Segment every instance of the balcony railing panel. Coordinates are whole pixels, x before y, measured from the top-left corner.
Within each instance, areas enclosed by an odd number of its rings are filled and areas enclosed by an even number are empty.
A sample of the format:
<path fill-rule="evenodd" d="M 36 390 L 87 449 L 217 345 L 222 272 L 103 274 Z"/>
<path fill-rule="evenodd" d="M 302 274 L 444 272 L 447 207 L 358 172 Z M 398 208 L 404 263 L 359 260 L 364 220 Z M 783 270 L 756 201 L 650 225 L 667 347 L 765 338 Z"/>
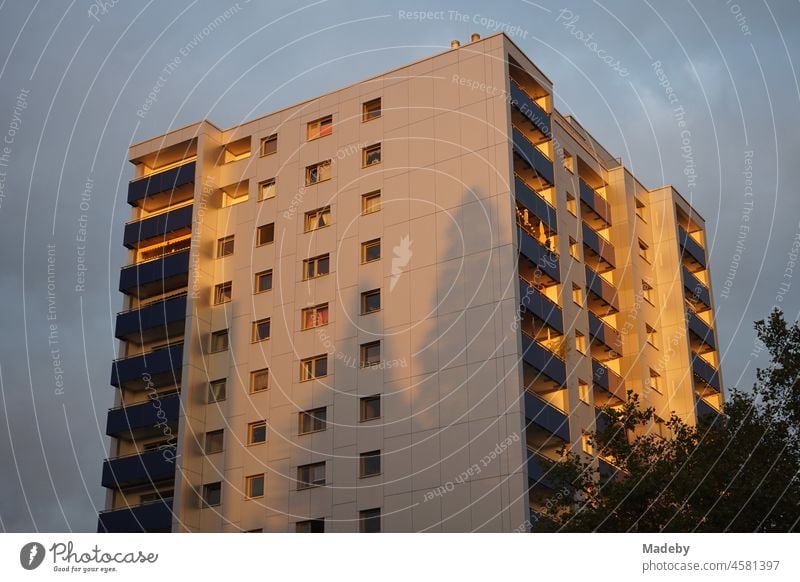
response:
<path fill-rule="evenodd" d="M 132 249 L 137 248 L 143 243 L 158 240 L 165 240 L 177 233 L 182 234 L 190 232 L 192 224 L 193 206 L 188 205 L 173 210 L 128 223 L 125 227 L 123 241 L 125 246 Z"/>
<path fill-rule="evenodd" d="M 519 129 L 514 128 L 512 134 L 512 139 L 514 148 L 518 154 L 525 162 L 532 169 L 552 187 L 554 184 L 554 173 L 553 164 L 533 143 L 529 141 Z"/>
<path fill-rule="evenodd" d="M 556 210 L 546 201 L 532 188 L 528 185 L 518 176 L 515 179 L 515 194 L 517 199 L 521 203 L 543 221 L 548 228 L 553 231 L 557 231 L 557 223 Z"/>
<path fill-rule="evenodd" d="M 600 218 L 607 226 L 611 226 L 611 216 L 609 203 L 581 178 L 579 183 L 580 191 L 580 200 Z"/>
<path fill-rule="evenodd" d="M 138 533 L 169 532 L 171 529 L 173 513 L 173 497 L 163 499 L 131 507 L 103 511 L 99 515 L 97 533 Z"/>
<path fill-rule="evenodd" d="M 592 359 L 592 364 L 593 382 L 598 386 L 610 393 L 623 402 L 626 401 L 627 397 L 623 378 L 615 372 L 597 360 Z"/>
<path fill-rule="evenodd" d="M 129 183 L 128 192 L 128 203 L 131 205 L 137 205 L 145 198 L 157 194 L 178 188 L 187 184 L 193 183 L 195 179 L 196 162 L 192 162 L 182 165 L 135 180 Z"/>
<path fill-rule="evenodd" d="M 140 437 L 158 434 L 163 431 L 163 426 L 170 426 L 177 429 L 180 407 L 180 398 L 177 393 L 139 403 L 111 409 L 108 411 L 106 434 L 113 437 L 130 437 L 135 436 Z"/>
<path fill-rule="evenodd" d="M 695 313 L 691 311 L 687 311 L 688 325 L 690 333 L 697 337 L 700 341 L 708 346 L 712 350 L 716 349 L 714 335 L 712 328 Z"/>
<path fill-rule="evenodd" d="M 176 466 L 175 447 L 166 447 L 164 448 L 127 456 L 108 459 L 104 462 L 101 483 L 104 488 L 125 488 L 134 486 L 160 482 L 165 480 L 174 479 Z"/>
<path fill-rule="evenodd" d="M 521 305 L 546 324 L 560 333 L 564 334 L 563 317 L 561 308 L 554 302 L 547 297 L 540 291 L 526 281 L 521 279 L 520 282 L 520 291 Z"/>
<path fill-rule="evenodd" d="M 703 269 L 706 268 L 706 258 L 704 248 L 682 227 L 678 225 L 678 234 L 680 249 L 684 256 L 688 256 L 698 267 Z"/>
<path fill-rule="evenodd" d="M 183 343 L 178 343 L 142 354 L 117 360 L 112 364 L 111 383 L 115 387 L 133 390 L 143 390 L 151 387 L 156 388 L 173 384 L 179 384 L 182 376 Z"/>
<path fill-rule="evenodd" d="M 520 249 L 520 253 L 527 257 L 536 266 L 556 282 L 560 281 L 559 259 L 558 255 L 549 250 L 535 238 L 523 228 L 518 227 L 518 237 Z"/>
<path fill-rule="evenodd" d="M 511 104 L 524 116 L 547 138 L 551 138 L 551 122 L 550 117 L 517 83 L 512 80 L 510 84 L 511 98 Z"/>
<path fill-rule="evenodd" d="M 692 356 L 692 366 L 693 374 L 704 383 L 713 388 L 719 393 L 721 390 L 721 383 L 720 383 L 718 371 L 699 356 L 693 353 Z"/>
<path fill-rule="evenodd" d="M 622 341 L 620 333 L 613 327 L 606 323 L 589 310 L 588 314 L 589 324 L 589 331 L 590 339 L 596 340 L 604 345 L 611 351 L 619 355 L 622 350 Z"/>
<path fill-rule="evenodd" d="M 522 342 L 523 360 L 547 377 L 554 383 L 559 386 L 565 386 L 567 375 L 565 362 L 549 350 L 525 334 L 523 332 L 522 337 Z"/>
<path fill-rule="evenodd" d="M 708 287 L 701 282 L 690 270 L 683 266 L 682 268 L 684 288 L 693 304 L 702 306 L 705 308 L 711 308 L 711 297 Z"/>
<path fill-rule="evenodd" d="M 569 421 L 567 415 L 562 411 L 547 402 L 535 394 L 525 391 L 525 411 L 526 419 L 536 424 L 566 442 L 570 441 Z"/>
<path fill-rule="evenodd" d="M 605 239 L 596 232 L 588 225 L 582 221 L 583 244 L 587 247 L 600 259 L 607 264 L 607 268 L 613 268 L 615 265 L 614 249 L 610 242 Z"/>
<path fill-rule="evenodd" d="M 123 267 L 120 274 L 119 292 L 143 298 L 151 297 L 157 294 L 170 292 L 187 286 L 188 282 L 190 249 L 185 249 L 155 259 Z"/>
<path fill-rule="evenodd" d="M 595 295 L 610 307 L 617 311 L 619 310 L 619 304 L 616 289 L 602 277 L 590 268 L 586 266 L 586 284 L 587 290 Z"/>
<path fill-rule="evenodd" d="M 178 295 L 154 302 L 142 307 L 119 313 L 116 318 L 115 335 L 118 339 L 142 343 L 163 340 L 182 335 L 184 331 L 187 303 L 187 293 Z"/>

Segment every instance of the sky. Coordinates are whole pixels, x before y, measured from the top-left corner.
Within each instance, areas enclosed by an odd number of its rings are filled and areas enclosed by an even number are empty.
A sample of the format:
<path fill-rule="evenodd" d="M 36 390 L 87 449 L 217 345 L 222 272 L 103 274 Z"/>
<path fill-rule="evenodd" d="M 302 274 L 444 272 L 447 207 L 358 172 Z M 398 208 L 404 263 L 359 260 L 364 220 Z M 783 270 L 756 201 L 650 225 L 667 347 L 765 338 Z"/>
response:
<path fill-rule="evenodd" d="M 778 305 L 794 321 L 800 309 L 800 268 L 793 263 L 800 248 L 800 83 L 800 2 L 711 0 L 707 2 L 550 1 L 364 2 L 341 0 L 248 2 L 58 1 L 0 2 L 0 298 L 0 531 L 95 531 L 97 510 L 105 503 L 99 475 L 108 447 L 104 421 L 114 396 L 108 377 L 117 346 L 113 336 L 114 314 L 123 307 L 117 279 L 125 258 L 121 230 L 131 214 L 124 195 L 133 169 L 126 159 L 128 145 L 204 118 L 225 128 L 447 49 L 452 39 L 468 42 L 471 33 L 506 32 L 554 83 L 557 110 L 571 114 L 650 189 L 670 183 L 705 217 L 725 387 L 752 387 L 757 367 L 766 365 L 766 354 L 758 351 L 752 324 Z"/>

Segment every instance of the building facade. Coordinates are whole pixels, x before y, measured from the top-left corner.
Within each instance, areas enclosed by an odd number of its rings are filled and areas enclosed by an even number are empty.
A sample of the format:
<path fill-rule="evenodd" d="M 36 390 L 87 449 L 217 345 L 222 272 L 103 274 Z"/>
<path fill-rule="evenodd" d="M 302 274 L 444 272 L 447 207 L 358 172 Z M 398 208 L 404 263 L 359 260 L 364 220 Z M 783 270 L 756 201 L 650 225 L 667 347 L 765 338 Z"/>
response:
<path fill-rule="evenodd" d="M 108 412 L 109 458 L 102 467 L 108 502 L 99 519 L 98 531 L 418 532 L 525 531 L 549 493 L 539 458 L 557 458 L 562 446 L 589 453 L 584 437 L 601 420 L 600 407 L 621 405 L 630 389 L 666 420 L 673 410 L 689 423 L 720 408 L 722 397 L 703 219 L 671 186 L 649 191 L 573 119 L 554 111 L 552 83 L 504 34 L 465 45 L 223 131 L 206 121 L 130 146 L 135 175 L 126 194 L 133 214 L 123 231 L 129 259 L 119 278 L 126 309 L 115 318 L 120 357 L 112 366 L 111 384 L 117 389 L 117 406 Z"/>

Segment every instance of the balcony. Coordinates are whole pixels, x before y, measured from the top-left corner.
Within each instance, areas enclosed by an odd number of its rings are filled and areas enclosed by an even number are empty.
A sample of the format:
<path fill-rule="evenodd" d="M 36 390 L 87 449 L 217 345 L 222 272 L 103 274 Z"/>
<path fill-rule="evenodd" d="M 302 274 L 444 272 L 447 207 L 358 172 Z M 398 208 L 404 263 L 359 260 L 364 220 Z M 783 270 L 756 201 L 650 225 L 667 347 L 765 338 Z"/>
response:
<path fill-rule="evenodd" d="M 557 232 L 557 219 L 556 210 L 540 195 L 532 188 L 526 184 L 522 178 L 515 176 L 515 195 L 518 201 L 541 220 L 551 232 Z"/>
<path fill-rule="evenodd" d="M 596 232 L 586 223 L 582 222 L 583 243 L 588 255 L 588 258 L 592 259 L 596 266 L 596 271 L 603 272 L 613 269 L 615 266 L 614 249 L 610 242 Z"/>
<path fill-rule="evenodd" d="M 526 419 L 532 422 L 566 442 L 570 441 L 569 423 L 566 413 L 550 404 L 534 393 L 527 391 L 525 393 L 525 411 Z"/>
<path fill-rule="evenodd" d="M 586 288 L 588 292 L 588 302 L 591 309 L 600 313 L 607 312 L 615 313 L 619 311 L 617 292 L 615 288 L 601 276 L 590 268 L 586 266 L 585 270 L 586 276 Z"/>
<path fill-rule="evenodd" d="M 107 488 L 125 488 L 140 485 L 151 484 L 167 480 L 174 480 L 176 467 L 175 450 L 174 446 L 106 460 L 103 465 L 101 485 Z"/>
<path fill-rule="evenodd" d="M 550 380 L 557 387 L 562 387 L 566 385 L 566 381 L 567 375 L 565 362 L 555 354 L 533 339 L 524 333 L 521 334 L 522 344 L 523 360 Z"/>
<path fill-rule="evenodd" d="M 708 423 L 712 424 L 720 418 L 720 411 L 708 403 L 702 398 L 696 397 L 695 400 L 697 419 L 699 420 L 703 419 Z"/>
<path fill-rule="evenodd" d="M 123 293 L 143 299 L 159 294 L 176 290 L 188 286 L 190 249 L 184 249 L 173 253 L 121 268 L 119 291 Z"/>
<path fill-rule="evenodd" d="M 554 282 L 560 282 L 559 258 L 557 254 L 550 251 L 541 243 L 523 228 L 518 227 L 518 236 L 520 249 L 520 253 L 526 257 L 541 271 L 548 276 Z"/>
<path fill-rule="evenodd" d="M 133 249 L 187 234 L 191 232 L 193 212 L 193 205 L 188 205 L 173 210 L 127 223 L 124 230 L 123 243 L 128 249 Z"/>
<path fill-rule="evenodd" d="M 515 81 L 511 80 L 510 84 L 511 104 L 514 107 L 526 118 L 530 121 L 537 130 L 545 137 L 549 139 L 551 136 L 551 124 L 550 117 Z"/>
<path fill-rule="evenodd" d="M 598 457 L 598 470 L 600 474 L 601 478 L 608 480 L 616 477 L 622 471 L 602 458 Z"/>
<path fill-rule="evenodd" d="M 589 222 L 596 228 L 604 228 L 611 225 L 611 219 L 610 206 L 606 199 L 599 194 L 582 179 L 580 179 L 580 198 L 583 218 Z"/>
<path fill-rule="evenodd" d="M 592 373 L 594 385 L 598 386 L 618 399 L 623 402 L 627 401 L 627 396 L 624 384 L 624 380 L 615 372 L 600 362 L 592 358 Z"/>
<path fill-rule="evenodd" d="M 525 163 L 543 182 L 552 187 L 554 184 L 554 174 L 553 163 L 518 129 L 514 127 L 512 133 L 512 140 L 514 150 L 517 154 Z"/>
<path fill-rule="evenodd" d="M 99 514 L 97 533 L 146 533 L 167 532 L 171 531 L 173 512 L 173 497 L 129 507 L 104 511 Z"/>
<path fill-rule="evenodd" d="M 592 347 L 598 346 L 603 353 L 604 358 L 596 358 L 601 360 L 608 359 L 612 359 L 620 357 L 622 348 L 622 339 L 620 333 L 613 327 L 606 323 L 592 312 L 588 311 L 589 327 L 589 335 L 592 342 Z M 593 358 L 601 354 L 596 354 L 593 348 Z"/>
<path fill-rule="evenodd" d="M 112 365 L 111 384 L 116 387 L 134 391 L 179 384 L 182 376 L 183 343 L 177 343 L 142 354 L 116 360 Z"/>
<path fill-rule="evenodd" d="M 701 382 L 712 389 L 718 394 L 721 390 L 721 384 L 719 379 L 719 375 L 717 370 L 696 354 L 692 354 L 692 369 L 694 377 Z"/>
<path fill-rule="evenodd" d="M 177 429 L 180 407 L 180 394 L 174 393 L 143 402 L 110 409 L 107 416 L 107 422 L 106 435 L 117 438 L 145 438 L 157 435 L 162 433 L 165 425 L 169 427 L 176 433 Z"/>
<path fill-rule="evenodd" d="M 708 351 L 712 351 L 716 349 L 714 335 L 712 328 L 695 313 L 689 309 L 687 312 L 688 327 L 690 334 L 692 347 L 700 353 L 704 353 Z"/>
<path fill-rule="evenodd" d="M 144 306 L 118 313 L 116 318 L 115 337 L 125 341 L 133 341 L 140 344 L 177 338 L 184 335 L 187 303 L 187 294 L 183 293 L 178 295 L 159 300 Z"/>
<path fill-rule="evenodd" d="M 149 210 L 163 207 L 193 198 L 193 186 L 195 179 L 196 161 L 188 163 L 129 182 L 127 202 L 131 205 L 144 207 Z"/>
<path fill-rule="evenodd" d="M 711 298 L 709 290 L 687 267 L 683 266 L 682 268 L 684 289 L 687 291 L 686 298 L 689 300 L 696 312 L 702 312 L 711 308 Z"/>
<path fill-rule="evenodd" d="M 554 481 L 547 478 L 543 465 L 544 459 L 546 458 L 529 449 L 527 451 L 527 469 L 529 481 L 531 481 L 538 485 L 540 485 L 550 489 L 555 489 L 556 485 Z"/>
<path fill-rule="evenodd" d="M 560 333 L 564 333 L 562 310 L 558 305 L 547 297 L 535 287 L 523 279 L 520 279 L 520 291 L 521 305 L 544 323 Z"/>
<path fill-rule="evenodd" d="M 681 253 L 690 271 L 695 272 L 706 268 L 706 260 L 705 251 L 701 245 L 682 227 L 678 225 L 678 236 Z"/>

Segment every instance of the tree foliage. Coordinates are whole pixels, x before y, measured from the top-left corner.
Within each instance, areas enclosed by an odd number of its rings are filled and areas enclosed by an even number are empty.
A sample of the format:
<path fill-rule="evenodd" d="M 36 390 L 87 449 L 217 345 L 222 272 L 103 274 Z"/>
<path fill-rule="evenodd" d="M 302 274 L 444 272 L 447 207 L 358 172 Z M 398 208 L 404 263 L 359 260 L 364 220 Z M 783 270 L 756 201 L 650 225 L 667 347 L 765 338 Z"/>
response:
<path fill-rule="evenodd" d="M 656 418 L 654 409 L 643 407 L 638 396 L 629 391 L 627 402 L 617 410 L 605 408 L 609 422 L 590 437 L 596 453 L 615 465 L 617 472 L 599 471 L 589 457 L 567 451 L 561 461 L 547 463 L 547 479 L 559 489 L 568 488 L 573 495 L 559 495 L 546 513 L 540 514 L 534 531 L 669 532 L 788 532 L 800 530 L 800 454 L 798 438 L 800 423 L 800 329 L 796 322 L 788 326 L 779 310 L 754 325 L 758 338 L 769 353 L 769 366 L 758 371 L 753 391 L 732 390 L 727 396 L 723 414 L 692 427 L 673 414 L 667 423 L 669 438 L 662 438 L 653 429 Z"/>

